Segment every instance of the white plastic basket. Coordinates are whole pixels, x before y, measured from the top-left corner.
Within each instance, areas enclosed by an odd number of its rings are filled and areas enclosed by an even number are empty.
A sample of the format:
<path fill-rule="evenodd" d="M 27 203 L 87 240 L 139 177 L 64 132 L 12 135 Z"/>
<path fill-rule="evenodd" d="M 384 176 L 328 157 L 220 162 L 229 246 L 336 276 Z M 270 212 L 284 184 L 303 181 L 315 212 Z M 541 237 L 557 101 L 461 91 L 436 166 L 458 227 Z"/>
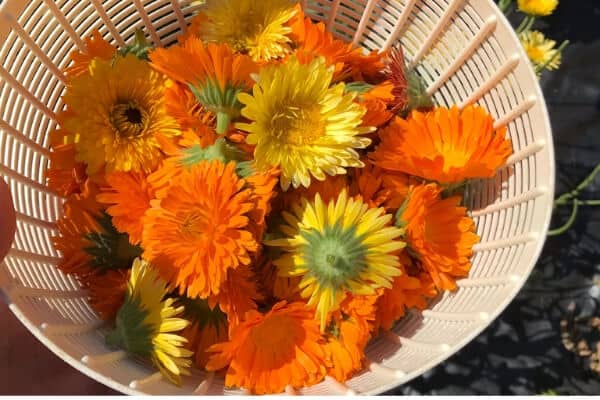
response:
<path fill-rule="evenodd" d="M 491 0 L 321 0 L 302 2 L 307 13 L 317 20 L 322 20 L 338 37 L 369 49 L 386 49 L 401 40 L 408 60 L 426 80 L 437 103 L 446 105 L 480 103 L 497 119 L 496 126 L 507 125 L 515 152 L 495 179 L 479 181 L 470 190 L 469 197 L 481 242 L 476 247 L 471 276 L 460 281 L 456 293 L 445 293 L 425 312 L 410 312 L 390 335 L 378 337 L 367 347 L 367 368 L 344 385 L 330 378 L 316 386 L 300 390 L 301 394 L 378 394 L 419 375 L 449 357 L 480 333 L 507 305 L 523 285 L 540 254 L 552 212 L 554 165 L 551 131 L 543 97 L 532 69 L 511 27 Z M 170 45 L 192 16 L 194 9 L 187 1 L 169 0 L 6 0 L 0 4 L 0 173 L 10 186 L 17 213 L 17 233 L 12 249 L 0 268 L 0 284 L 12 311 L 40 341 L 72 366 L 112 388 L 127 394 L 220 394 L 239 393 L 224 389 L 222 377 L 197 371 L 179 388 L 167 383 L 154 370 L 104 346 L 101 323 L 87 303 L 76 281 L 54 268 L 59 256 L 50 243 L 63 201 L 45 187 L 44 172 L 48 164 L 48 134 L 56 127 L 56 113 L 63 109 L 64 73 L 71 50 L 84 47 L 82 40 L 96 28 L 112 43 L 122 45 L 129 42 L 137 28 L 144 28 L 156 45 Z"/>

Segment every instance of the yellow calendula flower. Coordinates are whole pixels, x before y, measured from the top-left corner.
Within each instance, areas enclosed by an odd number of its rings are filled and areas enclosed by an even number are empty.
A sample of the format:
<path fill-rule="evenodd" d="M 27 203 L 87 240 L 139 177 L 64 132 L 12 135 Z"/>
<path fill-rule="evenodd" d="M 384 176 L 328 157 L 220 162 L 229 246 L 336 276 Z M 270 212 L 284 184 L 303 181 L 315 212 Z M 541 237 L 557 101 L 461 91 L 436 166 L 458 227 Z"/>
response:
<path fill-rule="evenodd" d="M 323 58 L 316 58 L 309 64 L 303 65 L 294 56 L 284 63 L 265 67 L 261 71 L 252 94 L 242 93 L 238 95 L 239 101 L 246 106 L 241 114 L 252 122 L 235 124 L 239 129 L 248 132 L 247 143 L 256 145 L 254 154 L 256 165 L 259 169 L 267 169 L 271 167 L 279 167 L 281 171 L 280 182 L 284 191 L 291 185 L 296 188 L 302 185 L 309 188 L 311 176 L 323 182 L 327 175 L 346 174 L 345 167 L 364 167 L 356 150 L 370 145 L 371 140 L 359 135 L 371 132 L 373 128 L 361 126 L 366 110 L 354 102 L 355 94 L 344 93 L 346 87 L 343 83 L 330 87 L 333 76 L 333 67 L 327 67 Z"/>
<path fill-rule="evenodd" d="M 115 171 L 142 171 L 147 173 L 154 170 L 162 157 L 158 136 L 173 137 L 180 133 L 178 123 L 166 113 L 163 94 L 168 82 L 164 76 L 151 68 L 148 63 L 132 55 L 111 60 L 94 59 L 90 64 L 90 73 L 73 78 L 68 85 L 64 99 L 70 113 L 64 124 L 66 129 L 75 136 L 76 159 L 86 163 L 88 174 L 93 175 L 104 170 L 109 173 Z"/>
<path fill-rule="evenodd" d="M 543 69 L 552 70 L 558 69 L 561 63 L 561 55 L 559 51 L 556 47 L 556 42 L 545 37 L 544 34 L 538 31 L 528 31 L 520 34 L 519 37 L 522 44 L 527 54 L 537 73 L 539 74 Z"/>
<path fill-rule="evenodd" d="M 558 0 L 518 0 L 518 9 L 522 12 L 534 16 L 547 16 L 553 13 L 558 5 Z"/>
<path fill-rule="evenodd" d="M 383 208 L 370 208 L 360 200 L 349 199 L 345 189 L 336 199 L 325 205 L 318 193 L 313 201 L 303 200 L 295 205 L 292 213 L 284 212 L 283 217 L 287 224 L 279 227 L 286 237 L 265 242 L 269 246 L 281 247 L 285 254 L 275 261 L 280 276 L 298 276 L 303 277 L 299 284 L 302 297 L 309 298 L 308 304 L 316 307 L 316 315 L 323 331 L 329 313 L 337 309 L 348 293 L 359 295 L 373 295 L 375 290 L 382 287 L 390 288 L 393 278 L 401 274 L 399 257 L 395 254 L 406 245 L 398 238 L 403 234 L 403 230 L 391 225 L 392 215 L 386 214 Z"/>
<path fill-rule="evenodd" d="M 247 54 L 255 61 L 268 61 L 272 59 L 282 57 L 290 53 L 290 38 L 291 28 L 286 25 L 294 16 L 297 12 L 295 1 L 287 0 L 207 0 L 198 17 L 206 22 L 199 24 L 200 30 L 200 36 L 205 42 L 225 43 L 231 46 L 235 51 Z"/>
<path fill-rule="evenodd" d="M 177 334 L 189 325 L 189 321 L 176 317 L 184 312 L 184 306 L 174 307 L 175 300 L 171 298 L 164 299 L 168 292 L 165 282 L 160 279 L 156 271 L 146 262 L 138 258 L 134 261 L 130 276 L 125 302 L 117 313 L 115 330 L 108 334 L 106 340 L 111 345 L 122 347 L 132 354 L 150 359 L 153 363 L 168 380 L 176 384 L 181 384 L 181 375 L 189 375 L 192 352 L 183 347 L 188 342 L 184 337 Z"/>

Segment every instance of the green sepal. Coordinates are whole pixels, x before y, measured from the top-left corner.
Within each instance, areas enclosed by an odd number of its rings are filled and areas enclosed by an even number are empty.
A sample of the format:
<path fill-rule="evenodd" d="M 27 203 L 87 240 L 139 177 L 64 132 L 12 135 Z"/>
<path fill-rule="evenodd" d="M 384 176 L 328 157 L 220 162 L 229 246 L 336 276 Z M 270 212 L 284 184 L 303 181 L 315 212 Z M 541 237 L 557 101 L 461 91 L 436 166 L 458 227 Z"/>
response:
<path fill-rule="evenodd" d="M 117 313 L 114 330 L 108 333 L 105 339 L 107 344 L 112 346 L 119 347 L 133 354 L 144 357 L 148 357 L 152 354 L 153 348 L 152 339 L 153 329 L 144 322 L 147 315 L 147 311 L 143 309 L 140 299 L 138 297 L 132 298 L 128 297 Z"/>
<path fill-rule="evenodd" d="M 238 94 L 242 92 L 242 88 L 228 83 L 224 89 L 219 88 L 218 82 L 208 79 L 207 81 L 196 85 L 192 84 L 188 85 L 198 101 L 208 110 L 217 115 L 217 133 L 222 134 L 226 133 L 232 120 L 234 120 L 239 117 L 243 106 L 237 99 Z"/>
<path fill-rule="evenodd" d="M 241 162 L 237 162 L 236 169 L 236 174 L 241 178 L 246 178 L 257 173 L 257 170 L 254 161 L 239 161 Z"/>
<path fill-rule="evenodd" d="M 112 223 L 112 218 L 108 214 L 104 212 L 96 219 L 101 228 L 101 232 L 88 233 L 85 237 L 92 245 L 83 250 L 92 257 L 91 266 L 100 272 L 105 272 L 109 270 L 116 270 L 129 269 L 136 258 L 141 256 L 143 250 L 141 247 L 130 244 L 128 234 L 118 232 Z"/>
<path fill-rule="evenodd" d="M 424 80 L 415 69 L 406 72 L 408 87 L 408 103 L 405 109 L 401 111 L 401 116 L 406 117 L 412 110 L 427 111 L 434 107 L 434 102 L 432 97 L 427 92 L 427 87 Z"/>
<path fill-rule="evenodd" d="M 224 138 L 218 138 L 213 145 L 205 147 L 198 145 L 192 146 L 183 150 L 184 155 L 179 161 L 180 165 L 186 167 L 190 167 L 204 161 L 218 160 L 226 164 L 232 161 L 236 163 L 236 174 L 243 179 L 257 172 L 253 161 L 247 161 L 248 155 L 231 142 Z"/>
<path fill-rule="evenodd" d="M 394 215 L 394 225 L 399 228 L 403 229 L 408 225 L 408 221 L 406 221 L 402 218 L 405 211 L 409 203 L 410 198 L 410 194 L 408 194 L 402 204 L 398 209 Z"/>
<path fill-rule="evenodd" d="M 155 47 L 149 42 L 148 42 L 142 29 L 135 30 L 134 40 L 132 44 L 119 49 L 118 54 L 123 57 L 129 54 L 133 54 L 138 58 L 142 60 L 149 61 L 148 55 L 149 51 Z"/>
<path fill-rule="evenodd" d="M 305 246 L 306 262 L 314 270 L 313 274 L 317 277 L 321 285 L 336 288 L 343 287 L 349 280 L 357 278 L 361 272 L 367 268 L 366 256 L 368 251 L 362 243 L 364 238 L 356 234 L 356 227 L 350 227 L 345 229 L 338 223 L 332 226 L 325 226 L 322 233 L 314 229 L 303 231 L 300 235 L 308 242 Z"/>
<path fill-rule="evenodd" d="M 178 298 L 178 302 L 184 306 L 184 315 L 192 324 L 197 323 L 201 329 L 208 325 L 212 325 L 218 333 L 227 323 L 227 315 L 216 305 L 212 310 L 210 307 L 207 299 L 195 298 L 197 299 L 191 299 L 183 296 Z"/>
<path fill-rule="evenodd" d="M 360 82 L 354 82 L 348 83 L 345 85 L 345 89 L 346 93 L 355 93 L 359 95 L 366 93 L 374 87 L 375 86 L 362 81 L 358 81 Z"/>

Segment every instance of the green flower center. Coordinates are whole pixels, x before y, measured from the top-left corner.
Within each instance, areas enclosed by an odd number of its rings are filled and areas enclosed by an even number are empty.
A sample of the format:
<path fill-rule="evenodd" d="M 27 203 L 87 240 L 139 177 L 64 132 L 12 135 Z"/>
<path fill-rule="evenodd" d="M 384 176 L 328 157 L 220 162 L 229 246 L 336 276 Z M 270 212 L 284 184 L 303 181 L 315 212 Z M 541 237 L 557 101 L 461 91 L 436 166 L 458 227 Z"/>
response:
<path fill-rule="evenodd" d="M 355 228 L 343 229 L 339 223 L 333 226 L 327 226 L 322 233 L 314 229 L 301 233 L 308 243 L 304 247 L 303 252 L 307 266 L 313 275 L 324 285 L 336 288 L 347 288 L 347 282 L 358 278 L 361 273 L 369 267 L 366 259 L 367 249 L 362 243 L 362 237 L 357 235 Z"/>

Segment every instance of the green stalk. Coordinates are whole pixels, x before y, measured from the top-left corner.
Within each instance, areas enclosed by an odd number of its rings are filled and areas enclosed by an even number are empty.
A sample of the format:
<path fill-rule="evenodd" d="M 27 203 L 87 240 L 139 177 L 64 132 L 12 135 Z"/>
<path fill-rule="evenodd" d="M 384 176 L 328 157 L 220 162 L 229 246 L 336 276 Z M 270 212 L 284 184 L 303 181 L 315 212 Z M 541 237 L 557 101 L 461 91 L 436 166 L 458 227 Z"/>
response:
<path fill-rule="evenodd" d="M 551 230 L 548 232 L 548 236 L 557 236 L 563 234 L 571 228 L 575 222 L 578 213 L 579 205 L 579 200 L 576 199 L 573 203 L 571 215 L 565 224 L 559 228 Z"/>
<path fill-rule="evenodd" d="M 536 18 L 532 16 L 526 15 L 519 26 L 516 30 L 517 34 L 530 30 L 535 22 Z"/>
<path fill-rule="evenodd" d="M 230 115 L 227 113 L 221 111 L 217 113 L 217 125 L 216 129 L 217 133 L 221 134 L 225 134 L 227 131 L 229 127 L 231 120 Z"/>
<path fill-rule="evenodd" d="M 558 198 L 554 203 L 554 208 L 564 205 L 568 204 L 572 199 L 574 199 L 584 190 L 591 184 L 600 173 L 600 164 L 598 164 L 592 172 L 573 190 L 571 192 L 565 193 Z"/>
<path fill-rule="evenodd" d="M 500 0 L 498 6 L 502 12 L 506 14 L 507 12 L 507 11 L 512 3 L 512 0 Z"/>

